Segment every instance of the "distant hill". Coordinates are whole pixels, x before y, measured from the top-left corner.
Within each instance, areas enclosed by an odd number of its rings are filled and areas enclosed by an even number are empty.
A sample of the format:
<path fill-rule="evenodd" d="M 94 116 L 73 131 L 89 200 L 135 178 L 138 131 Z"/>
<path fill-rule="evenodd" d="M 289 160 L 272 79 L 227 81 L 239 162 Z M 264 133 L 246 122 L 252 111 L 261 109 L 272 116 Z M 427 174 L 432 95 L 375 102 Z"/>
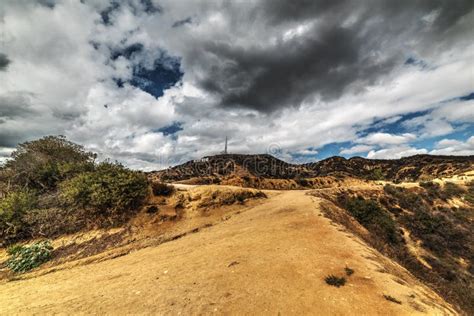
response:
<path fill-rule="evenodd" d="M 377 180 L 410 181 L 426 180 L 438 177 L 450 176 L 474 169 L 474 156 L 445 156 L 417 155 L 394 160 L 368 159 L 357 157 L 348 159 L 336 156 L 312 163 L 302 164 L 290 164 L 268 154 L 254 155 L 230 154 L 221 154 L 187 162 L 164 170 L 152 172 L 151 175 L 162 181 L 181 181 L 196 178 L 207 178 L 210 182 L 219 183 L 221 178 L 230 177 L 248 177 L 274 179 L 313 178 L 323 176 L 333 176 L 340 177 L 349 176 L 355 178 Z"/>
<path fill-rule="evenodd" d="M 474 156 L 444 156 L 422 155 L 416 155 L 399 159 L 389 159 L 385 160 L 379 159 L 367 159 L 360 157 L 355 157 L 348 159 L 341 157 L 333 157 L 320 161 L 314 163 L 306 164 L 305 167 L 311 170 L 314 176 L 321 176 L 342 173 L 355 177 L 376 180 L 383 180 L 381 179 L 404 181 L 414 181 L 455 175 L 466 171 L 473 170 L 474 166 Z"/>

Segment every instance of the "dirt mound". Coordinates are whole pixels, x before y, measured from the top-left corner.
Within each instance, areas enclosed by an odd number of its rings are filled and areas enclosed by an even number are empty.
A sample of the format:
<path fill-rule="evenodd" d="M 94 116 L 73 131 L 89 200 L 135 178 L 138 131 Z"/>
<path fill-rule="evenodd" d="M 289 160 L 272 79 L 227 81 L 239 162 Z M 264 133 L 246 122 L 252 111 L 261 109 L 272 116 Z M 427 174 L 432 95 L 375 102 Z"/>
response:
<path fill-rule="evenodd" d="M 215 186 L 210 186 L 196 187 L 186 191 L 178 192 L 172 197 L 170 201 L 173 206 L 180 209 L 183 217 L 188 218 L 206 215 L 214 209 L 221 208 L 224 206 L 235 204 L 243 204 L 246 200 L 258 198 L 265 198 L 266 194 L 261 191 L 253 189 L 229 188 L 231 187 Z"/>

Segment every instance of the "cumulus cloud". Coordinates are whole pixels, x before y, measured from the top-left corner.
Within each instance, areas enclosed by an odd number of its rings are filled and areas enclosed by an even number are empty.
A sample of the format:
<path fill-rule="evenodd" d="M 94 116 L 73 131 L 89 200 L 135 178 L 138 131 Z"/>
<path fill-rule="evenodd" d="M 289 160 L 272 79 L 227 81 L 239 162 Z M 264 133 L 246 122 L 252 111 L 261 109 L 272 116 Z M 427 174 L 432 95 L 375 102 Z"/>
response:
<path fill-rule="evenodd" d="M 416 139 L 416 135 L 408 133 L 405 133 L 401 135 L 395 135 L 387 133 L 383 133 L 379 132 L 380 133 L 372 133 L 365 137 L 358 139 L 357 142 L 364 143 L 370 145 L 374 145 L 401 144 L 406 143 L 415 139 Z"/>
<path fill-rule="evenodd" d="M 419 149 L 404 145 L 398 146 L 376 150 L 372 150 L 367 154 L 367 158 L 374 159 L 398 159 L 404 157 L 420 154 L 426 154 L 429 152 L 423 148 Z"/>
<path fill-rule="evenodd" d="M 472 124 L 474 123 L 474 100 L 465 101 L 457 99 L 448 102 L 444 102 L 439 105 L 433 110 L 430 113 L 416 117 L 412 119 L 404 121 L 402 125 L 409 129 L 417 130 L 421 137 L 431 137 L 449 134 L 455 130 L 453 124 L 461 124 L 465 123 Z"/>
<path fill-rule="evenodd" d="M 318 151 L 314 149 L 302 149 L 304 150 L 299 150 L 294 153 L 298 155 L 309 156 L 314 156 L 318 154 Z"/>
<path fill-rule="evenodd" d="M 465 141 L 465 142 L 453 139 L 444 139 L 436 143 L 436 148 L 430 152 L 430 154 L 437 155 L 474 155 L 474 136 L 472 136 Z"/>
<path fill-rule="evenodd" d="M 340 152 L 340 154 L 349 155 L 360 153 L 368 152 L 374 148 L 374 146 L 368 145 L 356 145 L 349 148 L 343 149 Z"/>

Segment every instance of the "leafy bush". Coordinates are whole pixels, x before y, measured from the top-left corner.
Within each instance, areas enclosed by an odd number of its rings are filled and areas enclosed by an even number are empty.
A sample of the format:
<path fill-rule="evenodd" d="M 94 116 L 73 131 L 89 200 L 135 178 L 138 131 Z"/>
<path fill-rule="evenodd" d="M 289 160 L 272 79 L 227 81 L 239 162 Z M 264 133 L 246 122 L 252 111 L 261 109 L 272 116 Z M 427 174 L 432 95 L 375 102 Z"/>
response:
<path fill-rule="evenodd" d="M 345 285 L 346 281 L 345 277 L 338 277 L 333 275 L 329 275 L 325 278 L 325 282 L 330 285 L 337 287 L 340 287 Z"/>
<path fill-rule="evenodd" d="M 460 186 L 450 182 L 446 182 L 443 188 L 443 198 L 446 199 L 462 196 L 462 195 L 467 192 L 461 187 Z"/>
<path fill-rule="evenodd" d="M 146 177 L 143 173 L 129 170 L 121 165 L 114 163 L 105 162 L 98 165 L 94 171 L 81 173 L 74 177 L 61 183 L 60 188 L 60 198 L 65 204 L 80 207 L 94 211 L 98 211 L 105 214 L 113 215 L 127 210 L 136 208 L 140 206 L 146 197 L 148 190 L 148 181 Z"/>
<path fill-rule="evenodd" d="M 24 190 L 26 191 L 13 191 L 8 193 L 5 197 L 0 200 L 0 237 L 5 240 L 16 238 L 24 229 L 24 225 L 23 216 L 29 211 L 34 208 L 37 202 L 36 196 L 30 191 Z"/>
<path fill-rule="evenodd" d="M 421 187 L 425 189 L 431 199 L 439 197 L 441 189 L 439 184 L 431 181 L 426 181 L 428 182 L 421 182 L 419 183 Z"/>
<path fill-rule="evenodd" d="M 51 245 L 50 241 L 41 241 L 35 243 L 31 245 L 23 246 L 15 246 L 9 248 L 9 253 L 11 257 L 7 260 L 6 264 L 8 268 L 17 273 L 25 272 L 37 267 L 47 261 L 51 259 L 51 251 L 54 249 Z"/>
<path fill-rule="evenodd" d="M 172 194 L 175 190 L 174 186 L 165 183 L 159 182 L 153 182 L 152 185 L 152 190 L 154 195 L 157 196 L 168 196 Z"/>
<path fill-rule="evenodd" d="M 416 207 L 420 208 L 425 207 L 422 196 L 419 195 L 404 188 L 391 185 L 384 185 L 384 192 L 389 195 L 396 199 L 401 208 L 410 209 Z"/>
<path fill-rule="evenodd" d="M 380 168 L 376 168 L 375 170 L 374 168 L 369 176 L 369 180 L 383 180 L 385 178 L 381 169 Z"/>
<path fill-rule="evenodd" d="M 27 227 L 27 233 L 26 238 L 37 238 L 46 236 L 51 238 L 63 234 L 67 234 L 76 232 L 86 227 L 88 223 L 94 219 L 89 216 L 87 216 L 86 211 L 81 209 L 76 209 L 68 207 L 57 207 L 42 208 L 36 208 L 28 212 L 23 217 L 24 226 Z"/>
<path fill-rule="evenodd" d="M 345 207 L 356 220 L 370 231 L 381 235 L 385 240 L 391 243 L 396 243 L 400 241 L 399 235 L 396 224 L 387 211 L 382 208 L 379 203 L 373 200 L 366 200 L 360 197 L 355 198 L 348 198 L 344 203 L 343 201 Z"/>
<path fill-rule="evenodd" d="M 474 204 L 474 181 L 472 181 L 467 184 L 467 188 L 468 187 L 466 194 L 465 192 L 464 198 L 466 201 L 472 204 Z"/>
<path fill-rule="evenodd" d="M 48 136 L 37 140 L 23 143 L 17 146 L 17 149 L 12 153 L 11 158 L 5 165 L 3 172 L 3 177 L 13 185 L 24 188 L 34 189 L 43 191 L 55 188 L 58 183 L 76 173 L 90 170 L 93 166 L 93 162 L 96 156 L 92 153 L 85 151 L 83 147 L 66 140 L 65 136 Z"/>
<path fill-rule="evenodd" d="M 12 245 L 8 247 L 6 251 L 8 255 L 12 256 L 19 252 L 22 248 L 22 246 L 18 244 L 14 245 Z"/>

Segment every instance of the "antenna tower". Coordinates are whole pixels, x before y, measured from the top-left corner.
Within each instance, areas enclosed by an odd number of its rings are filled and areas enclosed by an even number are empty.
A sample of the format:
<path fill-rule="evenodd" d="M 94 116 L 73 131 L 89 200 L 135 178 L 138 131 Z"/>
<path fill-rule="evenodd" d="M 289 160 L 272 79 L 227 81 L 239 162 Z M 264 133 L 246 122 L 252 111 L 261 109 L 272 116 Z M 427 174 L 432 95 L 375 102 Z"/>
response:
<path fill-rule="evenodd" d="M 225 143 L 224 154 L 228 154 L 227 148 L 228 142 L 228 138 L 226 135 Z"/>

